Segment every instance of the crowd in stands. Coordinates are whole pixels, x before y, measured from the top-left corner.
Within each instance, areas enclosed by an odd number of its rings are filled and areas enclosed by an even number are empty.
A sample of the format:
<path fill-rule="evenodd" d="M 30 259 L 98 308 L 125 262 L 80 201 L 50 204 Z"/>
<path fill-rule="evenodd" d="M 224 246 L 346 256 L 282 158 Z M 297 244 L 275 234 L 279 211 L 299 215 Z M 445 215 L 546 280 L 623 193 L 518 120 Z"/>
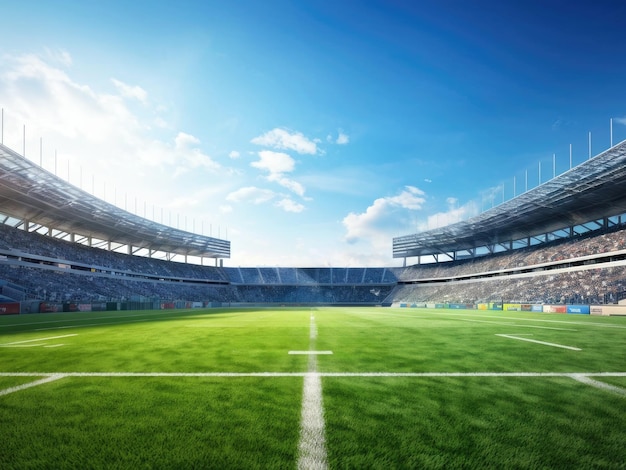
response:
<path fill-rule="evenodd" d="M 165 278 L 184 279 L 207 279 L 219 281 L 225 281 L 224 272 L 211 266 L 202 266 L 169 261 L 141 256 L 130 256 L 126 254 L 92 247 L 59 239 L 33 232 L 28 232 L 5 225 L 0 224 L 0 254 L 36 255 L 60 262 L 82 265 L 98 270 L 148 274 Z"/>
<path fill-rule="evenodd" d="M 348 285 L 375 284 L 394 284 L 397 280 L 392 268 L 307 268 L 251 267 L 241 268 L 224 268 L 228 278 L 234 284 L 259 285 Z"/>
<path fill-rule="evenodd" d="M 134 298 L 206 302 L 313 303 L 376 303 L 385 297 L 395 285 L 395 275 L 387 268 L 284 268 L 272 267 L 244 268 L 229 268 L 202 266 L 129 255 L 66 241 L 0 224 L 0 279 L 24 288 L 19 293 L 27 298 L 56 302 L 80 301 L 89 302 L 128 300 Z M 384 284 L 381 296 L 379 284 Z"/>
<path fill-rule="evenodd" d="M 500 277 L 477 280 L 415 285 L 411 284 L 399 286 L 394 292 L 392 301 L 412 303 L 417 302 L 440 302 L 470 304 L 485 302 L 531 303 L 544 304 L 599 304 L 616 303 L 619 295 L 626 287 L 626 267 L 618 266 L 582 271 L 555 273 L 518 278 Z"/>
<path fill-rule="evenodd" d="M 626 247 L 626 229 L 598 235 L 565 240 L 545 245 L 521 249 L 482 258 L 429 265 L 420 265 L 397 270 L 399 280 L 410 281 L 441 279 L 441 282 L 417 282 L 399 285 L 388 300 L 394 302 L 439 302 L 462 303 L 495 302 L 576 303 L 595 304 L 616 303 L 620 295 L 626 288 L 626 266 L 611 264 L 593 263 L 593 256 L 623 251 Z M 538 267 L 537 271 L 529 275 L 504 275 L 479 277 L 480 273 L 502 273 L 520 267 Z M 592 257 L 584 269 L 568 268 L 569 262 L 582 257 Z M 546 271 L 542 270 L 546 265 L 557 269 Z M 451 282 L 446 280 L 456 277 L 462 279 Z"/>
<path fill-rule="evenodd" d="M 574 269 L 565 267 L 569 260 L 615 252 L 626 252 L 626 230 L 564 240 L 476 258 L 449 262 L 417 265 L 405 268 L 360 268 L 216 267 L 195 265 L 117 253 L 18 229 L 0 224 L 0 283 L 4 280 L 2 294 L 21 300 L 25 298 L 53 301 L 111 301 L 140 298 L 193 302 L 371 304 L 398 302 L 438 302 L 471 303 L 495 301 L 545 303 L 614 303 L 626 288 L 626 267 L 618 264 L 592 264 Z M 560 268 L 528 274 L 511 273 L 510 270 L 524 267 L 541 268 L 552 264 Z M 71 269 L 75 265 L 82 266 L 79 270 Z"/>
<path fill-rule="evenodd" d="M 574 259 L 579 257 L 602 254 L 626 249 L 626 231 L 621 230 L 599 235 L 557 240 L 548 244 L 528 247 L 459 261 L 417 265 L 395 270 L 396 277 L 402 281 L 421 279 L 444 278 L 473 275 L 479 273 L 495 272 L 515 268 L 525 267 Z"/>

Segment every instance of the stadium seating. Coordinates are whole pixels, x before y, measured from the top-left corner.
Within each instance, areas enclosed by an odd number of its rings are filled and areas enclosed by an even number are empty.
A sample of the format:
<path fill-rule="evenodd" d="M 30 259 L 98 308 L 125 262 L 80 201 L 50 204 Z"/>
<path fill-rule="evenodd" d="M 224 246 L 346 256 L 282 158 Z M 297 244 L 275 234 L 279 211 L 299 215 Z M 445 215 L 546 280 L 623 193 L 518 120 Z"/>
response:
<path fill-rule="evenodd" d="M 358 268 L 220 267 L 202 266 L 122 254 L 66 241 L 0 224 L 0 295 L 13 300 L 37 299 L 43 301 L 73 302 L 122 301 L 133 299 L 147 299 L 170 302 L 174 301 L 234 303 L 257 303 L 390 304 L 394 302 L 435 302 L 472 303 L 496 301 L 551 303 L 613 303 L 622 298 L 626 285 L 626 267 L 615 263 L 598 262 L 610 253 L 610 260 L 626 257 L 625 229 L 570 239 L 478 258 L 445 263 L 417 265 L 404 268 Z"/>

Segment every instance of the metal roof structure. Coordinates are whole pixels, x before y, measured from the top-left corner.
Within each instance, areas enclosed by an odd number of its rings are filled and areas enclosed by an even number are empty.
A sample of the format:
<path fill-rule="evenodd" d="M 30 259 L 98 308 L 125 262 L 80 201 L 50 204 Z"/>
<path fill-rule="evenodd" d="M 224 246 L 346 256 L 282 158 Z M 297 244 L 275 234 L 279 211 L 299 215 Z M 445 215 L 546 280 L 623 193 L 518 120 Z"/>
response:
<path fill-rule="evenodd" d="M 393 239 L 393 258 L 432 256 L 449 253 L 449 259 L 456 259 L 455 253 L 466 252 L 472 257 L 481 247 L 490 253 L 498 245 L 511 247 L 514 241 L 526 240 L 562 230 L 572 233 L 573 227 L 602 219 L 618 216 L 626 213 L 626 140 L 618 144 L 556 177 L 475 217 L 440 228 Z"/>
<path fill-rule="evenodd" d="M 135 253 L 141 249 L 147 249 L 150 253 L 163 252 L 168 254 L 214 258 L 230 258 L 230 241 L 196 234 L 166 226 L 135 215 L 102 200 L 65 181 L 35 164 L 9 148 L 0 144 L 0 213 L 24 221 L 27 225 L 34 224 L 64 233 L 113 243 L 128 247 L 128 253 Z"/>

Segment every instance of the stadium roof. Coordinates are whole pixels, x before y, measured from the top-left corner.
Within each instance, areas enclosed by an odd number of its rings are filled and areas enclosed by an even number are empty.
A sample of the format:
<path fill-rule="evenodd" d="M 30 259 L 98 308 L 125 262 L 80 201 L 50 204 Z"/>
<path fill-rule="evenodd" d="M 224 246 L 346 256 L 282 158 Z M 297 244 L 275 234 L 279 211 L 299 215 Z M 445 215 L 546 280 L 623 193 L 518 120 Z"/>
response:
<path fill-rule="evenodd" d="M 473 250 L 530 238 L 587 223 L 593 221 L 626 213 L 626 140 L 558 176 L 473 218 L 444 227 L 393 239 L 393 258 L 433 255 Z"/>
<path fill-rule="evenodd" d="M 140 249 L 179 255 L 216 258 L 230 258 L 230 241 L 200 235 L 177 229 L 148 220 L 121 209 L 114 205 L 101 200 L 61 179 L 5 146 L 0 144 L 0 212 L 8 216 L 62 232 L 128 246 L 133 253 Z"/>

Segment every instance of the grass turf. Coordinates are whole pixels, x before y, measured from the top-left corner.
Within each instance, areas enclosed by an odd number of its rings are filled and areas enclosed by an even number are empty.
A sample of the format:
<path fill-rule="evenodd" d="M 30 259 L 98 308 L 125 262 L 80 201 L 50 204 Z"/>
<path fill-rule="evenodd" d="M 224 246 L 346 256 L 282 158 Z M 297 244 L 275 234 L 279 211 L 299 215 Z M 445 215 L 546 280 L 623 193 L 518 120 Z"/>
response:
<path fill-rule="evenodd" d="M 148 372 L 152 373 L 271 372 L 296 374 L 276 377 L 68 377 L 0 396 L 0 468 L 296 468 L 302 399 L 302 374 L 309 369 L 308 356 L 287 354 L 293 350 L 331 350 L 334 354 L 317 357 L 317 370 L 323 373 L 350 372 L 356 377 L 322 377 L 329 468 L 621 468 L 626 460 L 626 396 L 563 377 L 362 377 L 359 373 L 503 372 L 593 373 L 626 371 L 626 318 L 420 309 L 308 308 L 153 312 L 104 312 L 0 317 L 0 387 L 0 391 L 42 378 L 1 375 L 1 373 Z M 625 376 L 593 378 L 625 389 Z M 499 333 L 543 342 L 535 343 L 498 336 Z M 311 314 L 315 317 L 316 339 L 311 340 Z M 553 345 L 578 347 L 578 352 Z"/>

